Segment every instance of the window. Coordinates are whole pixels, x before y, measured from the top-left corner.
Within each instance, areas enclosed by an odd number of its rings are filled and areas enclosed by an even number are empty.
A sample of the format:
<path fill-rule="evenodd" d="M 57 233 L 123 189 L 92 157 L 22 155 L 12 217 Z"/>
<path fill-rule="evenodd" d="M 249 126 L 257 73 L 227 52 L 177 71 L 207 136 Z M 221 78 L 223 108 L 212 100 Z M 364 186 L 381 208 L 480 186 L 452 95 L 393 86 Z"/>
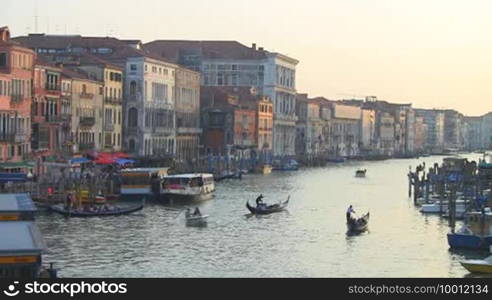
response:
<path fill-rule="evenodd" d="M 131 97 L 135 97 L 136 95 L 136 93 L 137 85 L 135 81 L 131 81 L 130 86 L 130 95 Z"/>
<path fill-rule="evenodd" d="M 0 67 L 3 67 L 7 66 L 7 53 L 0 53 Z"/>
<path fill-rule="evenodd" d="M 133 71 L 137 71 L 137 65 L 135 64 L 131 64 L 130 66 L 130 70 Z"/>
<path fill-rule="evenodd" d="M 128 114 L 128 123 L 129 127 L 137 127 L 138 125 L 138 112 L 136 108 L 130 108 Z"/>

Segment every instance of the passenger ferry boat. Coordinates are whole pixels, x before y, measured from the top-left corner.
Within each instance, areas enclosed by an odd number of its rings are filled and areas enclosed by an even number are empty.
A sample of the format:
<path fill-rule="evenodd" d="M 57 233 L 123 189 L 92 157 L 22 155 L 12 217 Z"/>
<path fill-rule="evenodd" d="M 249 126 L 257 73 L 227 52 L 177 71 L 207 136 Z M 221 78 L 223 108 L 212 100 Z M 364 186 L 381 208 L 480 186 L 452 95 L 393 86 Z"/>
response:
<path fill-rule="evenodd" d="M 152 198 L 155 195 L 159 193 L 159 187 L 160 179 L 168 174 L 168 168 L 133 168 L 131 169 L 123 169 L 121 173 L 122 183 L 120 193 L 122 198 L 134 198 L 139 200 L 143 197 L 148 197 Z"/>
<path fill-rule="evenodd" d="M 211 199 L 215 190 L 215 187 L 213 174 L 203 173 L 192 173 L 188 174 L 182 174 L 170 175 L 162 177 L 160 188 L 161 188 L 160 195 L 171 200 L 176 199 L 181 200 L 198 201 Z"/>

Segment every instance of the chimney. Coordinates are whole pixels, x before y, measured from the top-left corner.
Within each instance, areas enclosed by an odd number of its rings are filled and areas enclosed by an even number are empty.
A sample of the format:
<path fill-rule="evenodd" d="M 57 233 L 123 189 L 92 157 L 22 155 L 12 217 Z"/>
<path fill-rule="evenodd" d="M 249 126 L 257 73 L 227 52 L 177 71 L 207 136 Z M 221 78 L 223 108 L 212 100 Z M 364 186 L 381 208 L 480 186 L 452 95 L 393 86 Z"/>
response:
<path fill-rule="evenodd" d="M 252 45 L 252 49 L 255 50 L 256 50 L 256 43 L 253 43 Z"/>
<path fill-rule="evenodd" d="M 264 48 L 263 47 L 259 47 L 258 50 L 260 51 L 264 51 Z"/>
<path fill-rule="evenodd" d="M 10 32 L 8 27 L 6 26 L 2 27 L 0 27 L 0 40 L 6 42 L 10 40 Z"/>

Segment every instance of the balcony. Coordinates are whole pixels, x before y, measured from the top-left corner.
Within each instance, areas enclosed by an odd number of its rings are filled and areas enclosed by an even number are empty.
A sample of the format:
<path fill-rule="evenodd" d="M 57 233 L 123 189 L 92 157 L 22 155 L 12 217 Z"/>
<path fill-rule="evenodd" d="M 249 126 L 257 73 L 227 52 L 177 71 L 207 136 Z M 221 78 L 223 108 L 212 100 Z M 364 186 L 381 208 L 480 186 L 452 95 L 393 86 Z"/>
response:
<path fill-rule="evenodd" d="M 80 93 L 80 98 L 83 99 L 92 99 L 94 98 L 94 94 L 90 93 Z"/>
<path fill-rule="evenodd" d="M 121 105 L 123 101 L 122 102 L 122 98 L 110 97 L 105 97 L 104 101 L 105 101 L 106 104 Z"/>
<path fill-rule="evenodd" d="M 51 123 L 59 123 L 63 121 L 60 115 L 45 115 L 45 121 Z"/>
<path fill-rule="evenodd" d="M 46 83 L 45 88 L 48 92 L 52 91 L 57 92 L 61 92 L 61 88 L 59 84 L 47 84 Z"/>
<path fill-rule="evenodd" d="M 180 134 L 200 134 L 202 133 L 202 129 L 201 128 L 185 127 L 178 127 L 177 129 L 177 133 Z"/>
<path fill-rule="evenodd" d="M 171 134 L 175 133 L 174 132 L 174 128 L 166 127 L 153 127 L 152 129 L 152 133 Z"/>
<path fill-rule="evenodd" d="M 112 123 L 106 122 L 104 125 L 104 131 L 114 131 L 114 124 Z"/>
<path fill-rule="evenodd" d="M 21 94 L 11 94 L 10 97 L 11 97 L 11 101 L 15 102 L 19 102 L 23 100 L 24 98 L 25 97 Z"/>
<path fill-rule="evenodd" d="M 80 122 L 80 126 L 84 126 L 91 127 L 95 125 L 95 117 L 85 117 L 81 116 L 80 119 L 79 124 Z"/>
<path fill-rule="evenodd" d="M 79 143 L 79 151 L 91 150 L 95 149 L 95 143 L 93 142 L 86 142 L 84 143 Z"/>
<path fill-rule="evenodd" d="M 0 142 L 13 143 L 23 143 L 27 141 L 27 135 L 23 133 L 0 133 Z"/>

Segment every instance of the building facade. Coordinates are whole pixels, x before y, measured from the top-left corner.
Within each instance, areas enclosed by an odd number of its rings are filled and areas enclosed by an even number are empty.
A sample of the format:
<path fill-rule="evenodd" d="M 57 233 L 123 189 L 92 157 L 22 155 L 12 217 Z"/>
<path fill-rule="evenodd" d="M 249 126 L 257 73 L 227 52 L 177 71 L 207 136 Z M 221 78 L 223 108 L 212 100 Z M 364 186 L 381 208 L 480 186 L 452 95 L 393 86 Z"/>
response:
<path fill-rule="evenodd" d="M 0 159 L 4 162 L 19 162 L 29 159 L 31 148 L 30 142 L 31 136 L 31 114 L 32 86 L 35 60 L 36 56 L 33 51 L 18 44 L 10 40 L 10 33 L 8 27 L 2 27 L 0 30 Z"/>
<path fill-rule="evenodd" d="M 181 67 L 176 68 L 175 88 L 176 134 L 176 159 L 179 161 L 185 161 L 189 162 L 198 159 L 200 146 L 200 135 L 202 131 L 200 127 L 200 73 Z"/>

